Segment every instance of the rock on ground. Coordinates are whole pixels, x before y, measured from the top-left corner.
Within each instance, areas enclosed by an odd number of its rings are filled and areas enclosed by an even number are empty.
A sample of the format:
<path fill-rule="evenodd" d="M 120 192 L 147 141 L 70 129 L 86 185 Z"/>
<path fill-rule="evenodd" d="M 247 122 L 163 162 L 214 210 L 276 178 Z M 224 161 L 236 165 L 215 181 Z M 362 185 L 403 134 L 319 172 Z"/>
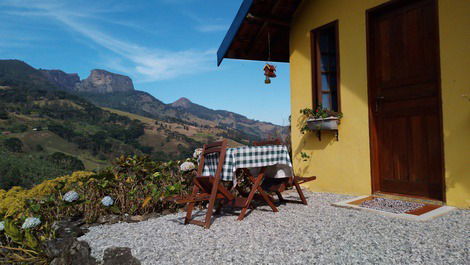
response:
<path fill-rule="evenodd" d="M 112 248 L 108 248 L 104 251 L 103 264 L 104 265 L 139 265 L 141 264 L 139 260 L 132 256 L 130 248 L 122 247 L 110 247 Z"/>
<path fill-rule="evenodd" d="M 309 206 L 289 203 L 279 207 L 279 212 L 274 213 L 266 206 L 257 208 L 242 221 L 237 221 L 235 215 L 227 213 L 217 217 L 209 230 L 193 225 L 183 225 L 184 213 L 174 214 L 137 223 L 123 223 L 91 227 L 89 232 L 78 239 L 88 242 L 92 250 L 92 255 L 99 260 L 103 259 L 104 250 L 110 247 L 129 247 L 132 251 L 132 255 L 145 264 L 315 264 L 470 264 L 469 250 L 470 244 L 470 210 L 456 210 L 448 214 L 426 222 L 421 222 L 398 219 L 364 211 L 334 207 L 330 204 L 350 198 L 350 196 L 322 193 L 307 193 Z M 197 212 L 201 219 L 205 211 Z"/>

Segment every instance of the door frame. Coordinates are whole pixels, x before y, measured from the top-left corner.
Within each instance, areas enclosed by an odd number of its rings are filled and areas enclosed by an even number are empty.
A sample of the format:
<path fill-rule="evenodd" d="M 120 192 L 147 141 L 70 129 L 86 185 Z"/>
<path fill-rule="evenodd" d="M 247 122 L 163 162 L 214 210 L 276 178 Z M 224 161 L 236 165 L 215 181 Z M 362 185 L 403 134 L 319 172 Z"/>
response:
<path fill-rule="evenodd" d="M 387 193 L 380 191 L 380 173 L 378 165 L 378 154 L 379 150 L 377 142 L 376 125 L 373 113 L 373 108 L 375 101 L 370 92 L 373 89 L 371 80 L 372 72 L 371 66 L 372 62 L 372 49 L 370 44 L 371 40 L 371 16 L 378 12 L 384 11 L 409 4 L 410 0 L 391 0 L 366 10 L 366 42 L 367 64 L 367 81 L 369 128 L 370 157 L 372 193 Z M 439 11 L 438 0 L 420 0 L 423 1 L 431 1 L 435 6 L 435 18 L 437 27 L 436 32 L 436 48 L 438 79 L 437 83 L 438 91 L 438 116 L 439 120 L 441 145 L 442 170 L 441 175 L 442 201 L 446 203 L 445 168 L 444 139 L 443 130 L 442 98 L 441 75 L 440 50 Z M 417 196 L 404 194 L 388 193 L 390 194 L 402 195 L 410 197 L 421 197 Z"/>

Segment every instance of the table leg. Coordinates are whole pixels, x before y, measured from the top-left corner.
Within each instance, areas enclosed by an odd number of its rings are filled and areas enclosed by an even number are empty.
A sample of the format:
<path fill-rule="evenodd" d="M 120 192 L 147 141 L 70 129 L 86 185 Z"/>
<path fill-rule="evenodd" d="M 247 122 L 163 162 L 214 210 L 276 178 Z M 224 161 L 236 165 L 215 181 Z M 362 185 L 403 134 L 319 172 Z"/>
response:
<path fill-rule="evenodd" d="M 278 210 L 274 204 L 270 197 L 260 186 L 262 181 L 264 177 L 264 174 L 265 168 L 262 168 L 261 171 L 255 179 L 251 174 L 249 176 L 251 181 L 254 183 L 248 197 L 244 206 L 242 209 L 240 214 L 238 218 L 240 221 L 244 219 L 246 212 L 251 203 L 256 192 L 257 190 L 263 198 L 273 210 L 273 212 L 278 212 Z"/>

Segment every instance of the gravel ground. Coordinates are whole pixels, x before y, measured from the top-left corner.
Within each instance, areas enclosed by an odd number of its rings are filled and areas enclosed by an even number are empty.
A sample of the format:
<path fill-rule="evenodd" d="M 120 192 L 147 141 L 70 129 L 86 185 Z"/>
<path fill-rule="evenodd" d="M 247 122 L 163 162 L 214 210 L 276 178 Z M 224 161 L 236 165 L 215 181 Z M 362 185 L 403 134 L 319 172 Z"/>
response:
<path fill-rule="evenodd" d="M 134 256 L 144 264 L 339 264 L 470 264 L 470 211 L 457 210 L 427 222 L 420 222 L 397 219 L 363 211 L 333 207 L 331 203 L 353 198 L 349 196 L 323 193 L 306 193 L 310 206 L 291 204 L 280 206 L 278 213 L 273 213 L 265 206 L 257 208 L 241 222 L 237 221 L 235 216 L 226 214 L 217 218 L 209 230 L 193 225 L 182 225 L 184 213 L 165 216 L 138 223 L 123 223 L 91 227 L 90 232 L 80 238 L 90 244 L 94 256 L 101 260 L 104 249 L 111 246 L 130 247 Z"/>

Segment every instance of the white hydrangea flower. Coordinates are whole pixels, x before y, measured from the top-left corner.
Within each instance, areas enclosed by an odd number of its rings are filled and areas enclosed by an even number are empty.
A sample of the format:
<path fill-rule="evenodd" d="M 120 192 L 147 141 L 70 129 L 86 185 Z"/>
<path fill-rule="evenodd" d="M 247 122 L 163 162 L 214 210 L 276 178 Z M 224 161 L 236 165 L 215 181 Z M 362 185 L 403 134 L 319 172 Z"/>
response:
<path fill-rule="evenodd" d="M 203 149 L 202 148 L 199 148 L 195 149 L 193 154 L 193 158 L 199 158 L 202 153 Z"/>
<path fill-rule="evenodd" d="M 22 225 L 22 229 L 27 229 L 32 228 L 37 226 L 42 223 L 41 222 L 39 218 L 31 217 L 30 217 L 26 219 Z"/>
<path fill-rule="evenodd" d="M 79 199 L 79 194 L 73 190 L 68 192 L 63 196 L 63 200 L 67 202 L 73 202 Z"/>
<path fill-rule="evenodd" d="M 1 221 L 0 224 L 0 231 L 3 231 L 4 229 L 4 221 Z"/>
<path fill-rule="evenodd" d="M 101 201 L 102 204 L 107 207 L 112 206 L 114 204 L 114 200 L 109 196 L 105 196 Z"/>
<path fill-rule="evenodd" d="M 185 162 L 180 165 L 180 170 L 185 172 L 190 171 L 195 169 L 195 164 L 191 162 Z"/>

